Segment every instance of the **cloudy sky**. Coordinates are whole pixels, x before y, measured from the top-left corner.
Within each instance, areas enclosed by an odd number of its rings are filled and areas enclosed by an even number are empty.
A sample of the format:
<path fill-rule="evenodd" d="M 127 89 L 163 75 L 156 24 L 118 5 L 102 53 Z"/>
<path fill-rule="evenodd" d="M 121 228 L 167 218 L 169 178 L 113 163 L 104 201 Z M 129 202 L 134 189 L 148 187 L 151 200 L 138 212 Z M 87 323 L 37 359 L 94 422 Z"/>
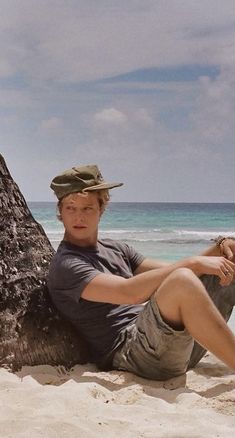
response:
<path fill-rule="evenodd" d="M 0 0 L 0 150 L 13 176 L 27 200 L 55 200 L 48 184 L 54 176 L 71 166 L 98 163 L 106 180 L 125 182 L 125 186 L 112 192 L 112 201 L 235 202 L 235 0 L 4 0 Z"/>

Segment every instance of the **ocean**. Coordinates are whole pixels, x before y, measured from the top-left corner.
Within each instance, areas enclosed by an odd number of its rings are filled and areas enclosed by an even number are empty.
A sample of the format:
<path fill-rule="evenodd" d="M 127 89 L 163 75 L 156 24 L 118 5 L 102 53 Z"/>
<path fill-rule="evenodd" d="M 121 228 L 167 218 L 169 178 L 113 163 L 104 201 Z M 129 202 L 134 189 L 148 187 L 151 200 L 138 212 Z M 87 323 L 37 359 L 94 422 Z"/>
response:
<path fill-rule="evenodd" d="M 214 203 L 131 203 L 115 203 L 111 202 L 100 221 L 100 238 L 109 238 L 123 241 L 133 246 L 145 256 L 168 261 L 172 261 L 192 255 L 198 254 L 212 244 L 211 240 L 220 234 L 226 236 L 235 235 L 235 203 L 218 204 Z M 29 202 L 28 205 L 34 217 L 43 227 L 52 245 L 56 249 L 63 236 L 63 226 L 56 216 L 56 202 Z M 231 321 L 235 329 L 235 311 Z"/>
<path fill-rule="evenodd" d="M 133 246 L 147 257 L 152 257 L 169 261 L 173 261 L 183 257 L 199 253 L 211 244 L 211 240 L 220 234 L 225 235 L 235 235 L 235 203 L 228 204 L 172 203 L 125 203 L 110 203 L 101 220 L 100 225 L 100 238 L 108 238 L 121 240 Z M 34 217 L 43 227 L 55 250 L 63 236 L 63 226 L 56 216 L 56 204 L 52 202 L 29 202 L 28 205 Z"/>

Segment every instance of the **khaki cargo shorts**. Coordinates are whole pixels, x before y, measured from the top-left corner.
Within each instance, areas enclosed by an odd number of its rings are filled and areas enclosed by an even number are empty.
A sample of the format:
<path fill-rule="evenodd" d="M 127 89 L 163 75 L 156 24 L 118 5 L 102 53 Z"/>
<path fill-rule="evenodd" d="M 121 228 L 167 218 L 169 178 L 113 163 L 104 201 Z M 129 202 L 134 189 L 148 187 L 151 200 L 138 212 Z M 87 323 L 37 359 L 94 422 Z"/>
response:
<path fill-rule="evenodd" d="M 143 377 L 155 380 L 165 380 L 185 373 L 187 369 L 194 342 L 187 330 L 179 331 L 173 329 L 168 324 L 164 322 L 161 316 L 155 299 L 154 294 L 138 316 L 135 322 L 126 327 L 121 334 L 122 338 L 122 342 L 121 346 L 116 352 L 113 359 L 113 368 L 116 369 L 128 371 Z"/>

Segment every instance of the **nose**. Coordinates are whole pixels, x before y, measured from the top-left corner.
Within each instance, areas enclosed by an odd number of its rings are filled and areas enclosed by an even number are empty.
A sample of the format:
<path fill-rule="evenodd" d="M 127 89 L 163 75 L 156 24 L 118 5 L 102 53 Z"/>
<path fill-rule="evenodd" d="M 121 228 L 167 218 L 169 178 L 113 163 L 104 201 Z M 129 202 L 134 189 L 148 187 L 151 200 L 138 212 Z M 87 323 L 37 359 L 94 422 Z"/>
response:
<path fill-rule="evenodd" d="M 84 218 L 84 213 L 82 211 L 76 210 L 75 217 L 77 222 L 82 223 L 84 222 L 85 216 Z"/>

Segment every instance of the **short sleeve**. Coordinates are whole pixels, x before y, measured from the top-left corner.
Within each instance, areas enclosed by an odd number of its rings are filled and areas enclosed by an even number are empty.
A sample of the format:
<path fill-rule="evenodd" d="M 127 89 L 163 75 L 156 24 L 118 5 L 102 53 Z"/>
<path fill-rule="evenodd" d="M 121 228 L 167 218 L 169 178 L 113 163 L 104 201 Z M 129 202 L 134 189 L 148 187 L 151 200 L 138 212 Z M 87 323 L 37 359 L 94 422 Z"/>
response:
<path fill-rule="evenodd" d="M 131 268 L 132 274 L 136 270 L 138 266 L 142 263 L 145 258 L 142 254 L 135 250 L 135 248 L 123 242 L 118 242 L 119 248 L 122 252 L 125 259 L 126 258 L 127 259 Z"/>
<path fill-rule="evenodd" d="M 78 257 L 70 257 L 65 258 L 58 263 L 52 263 L 50 269 L 48 277 L 48 287 L 53 299 L 59 298 L 59 296 L 64 295 L 69 296 L 74 302 L 78 303 L 79 300 L 83 291 L 89 282 L 94 278 L 102 272 L 93 267 L 90 263 L 83 259 Z"/>

